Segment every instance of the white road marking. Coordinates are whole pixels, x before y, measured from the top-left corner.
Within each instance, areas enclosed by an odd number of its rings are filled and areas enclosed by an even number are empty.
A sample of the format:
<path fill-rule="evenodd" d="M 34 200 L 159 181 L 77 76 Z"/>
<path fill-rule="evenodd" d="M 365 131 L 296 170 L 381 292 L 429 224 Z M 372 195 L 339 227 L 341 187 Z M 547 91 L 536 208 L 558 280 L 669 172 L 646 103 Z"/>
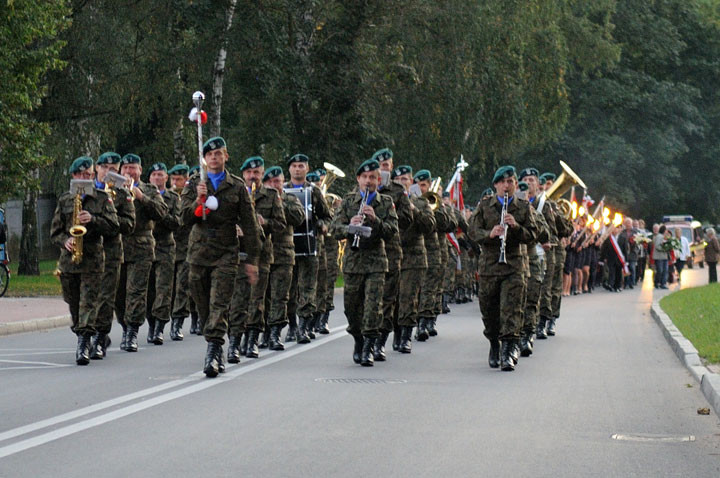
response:
<path fill-rule="evenodd" d="M 61 367 L 70 366 L 67 364 L 61 364 L 45 362 L 33 361 L 9 360 L 4 360 L 0 359 L 0 363 L 22 364 L 31 365 L 39 365 L 55 367 Z M 0 367 L 0 370 L 5 370 L 8 368 Z"/>
<path fill-rule="evenodd" d="M 331 334 L 306 345 L 295 345 L 290 349 L 248 365 L 236 365 L 227 367 L 227 372 L 213 379 L 206 379 L 198 382 L 198 378 L 202 377 L 202 372 L 197 372 L 183 379 L 177 380 L 153 387 L 44 420 L 0 433 L 0 441 L 11 439 L 60 423 L 123 403 L 140 398 L 190 382 L 196 382 L 192 385 L 173 391 L 91 418 L 50 431 L 0 448 L 0 458 L 8 456 L 118 419 L 175 399 L 183 397 L 212 387 L 318 347 L 347 335 L 337 332 L 346 329 L 345 325 L 331 329 Z"/>
<path fill-rule="evenodd" d="M 59 354 L 71 354 L 75 352 L 75 350 L 60 350 L 58 351 L 36 352 L 27 352 L 5 353 L 0 353 L 0 357 L 5 357 L 26 356 L 44 355 Z"/>

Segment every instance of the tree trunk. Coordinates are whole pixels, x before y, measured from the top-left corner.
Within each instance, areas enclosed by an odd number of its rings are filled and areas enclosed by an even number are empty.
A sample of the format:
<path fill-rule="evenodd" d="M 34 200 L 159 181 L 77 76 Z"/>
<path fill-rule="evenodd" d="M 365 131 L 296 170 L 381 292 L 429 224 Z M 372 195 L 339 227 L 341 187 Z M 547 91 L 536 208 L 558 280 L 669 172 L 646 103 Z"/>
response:
<path fill-rule="evenodd" d="M 36 189 L 31 187 L 26 193 L 23 203 L 22 228 L 22 232 L 19 257 L 18 275 L 26 275 L 35 276 L 39 275 L 38 243 L 37 226 L 37 209 L 38 193 Z M 39 176 L 39 171 L 35 170 L 33 174 L 37 180 Z"/>
<path fill-rule="evenodd" d="M 174 154 L 175 164 L 186 164 L 186 159 L 185 155 L 183 137 L 184 125 L 185 117 L 181 117 L 178 123 L 173 135 L 174 143 Z"/>
<path fill-rule="evenodd" d="M 212 136 L 219 136 L 221 133 L 221 115 L 223 88 L 223 83 L 229 38 L 229 31 L 232 25 L 233 18 L 237 0 L 230 0 L 226 14 L 226 21 L 219 51 L 214 65 L 213 76 L 213 91 L 212 100 L 213 106 L 211 126 L 211 132 Z"/>

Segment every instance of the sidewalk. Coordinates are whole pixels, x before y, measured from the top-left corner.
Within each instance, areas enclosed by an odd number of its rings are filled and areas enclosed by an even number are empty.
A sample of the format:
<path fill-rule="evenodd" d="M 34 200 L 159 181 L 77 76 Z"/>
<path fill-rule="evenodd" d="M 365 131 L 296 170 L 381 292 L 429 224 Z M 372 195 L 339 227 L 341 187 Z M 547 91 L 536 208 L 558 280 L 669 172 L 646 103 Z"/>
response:
<path fill-rule="evenodd" d="M 0 336 L 18 333 L 42 330 L 56 327 L 69 326 L 71 322 L 67 305 L 61 297 L 41 297 L 37 298 L 0 298 Z"/>

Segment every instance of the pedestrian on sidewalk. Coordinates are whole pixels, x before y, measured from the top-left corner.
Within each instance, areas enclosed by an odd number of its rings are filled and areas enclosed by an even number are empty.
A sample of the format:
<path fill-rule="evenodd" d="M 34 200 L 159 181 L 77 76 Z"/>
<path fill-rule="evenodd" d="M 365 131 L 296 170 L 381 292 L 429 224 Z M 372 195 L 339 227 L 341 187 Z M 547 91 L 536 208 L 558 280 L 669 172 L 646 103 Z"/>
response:
<path fill-rule="evenodd" d="M 675 267 L 677 274 L 677 281 L 680 286 L 681 283 L 681 274 L 688 257 L 691 255 L 689 243 L 686 237 L 683 236 L 680 228 L 675 228 L 675 236 L 679 241 L 679 247 L 675 251 Z"/>
<path fill-rule="evenodd" d="M 667 289 L 668 261 L 669 257 L 668 252 L 664 250 L 663 245 L 665 243 L 667 231 L 665 225 L 661 225 L 653 238 L 653 250 L 652 255 L 655 265 L 655 271 L 654 284 L 655 288 Z"/>
<path fill-rule="evenodd" d="M 717 270 L 716 270 L 718 259 L 720 256 L 720 244 L 717 239 L 715 230 L 709 227 L 706 231 L 707 245 L 705 252 L 705 261 L 708 267 L 709 279 L 709 283 L 717 283 Z"/>

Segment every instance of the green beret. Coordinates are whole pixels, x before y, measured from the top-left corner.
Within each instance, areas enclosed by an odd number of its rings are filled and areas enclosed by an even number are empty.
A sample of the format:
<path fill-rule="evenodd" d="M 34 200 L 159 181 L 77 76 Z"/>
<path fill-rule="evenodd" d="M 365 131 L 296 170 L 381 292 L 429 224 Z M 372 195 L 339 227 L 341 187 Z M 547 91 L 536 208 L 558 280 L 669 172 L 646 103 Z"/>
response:
<path fill-rule="evenodd" d="M 320 180 L 320 176 L 315 172 L 311 172 L 305 175 L 307 176 L 305 177 L 306 181 L 314 183 L 315 182 L 319 182 Z"/>
<path fill-rule="evenodd" d="M 266 171 L 263 176 L 263 182 L 268 181 L 268 180 L 281 175 L 283 174 L 283 171 L 281 167 L 277 166 L 273 166 L 266 170 Z"/>
<path fill-rule="evenodd" d="M 362 163 L 359 167 L 356 172 L 356 176 L 360 176 L 362 173 L 377 170 L 380 168 L 379 162 L 374 159 L 368 159 Z"/>
<path fill-rule="evenodd" d="M 546 181 L 545 177 L 541 176 L 540 178 L 539 176 L 539 183 L 540 185 L 544 185 L 546 182 Z"/>
<path fill-rule="evenodd" d="M 507 178 L 516 177 L 516 169 L 512 166 L 506 165 L 500 167 L 495 173 L 493 177 L 492 183 L 495 184 L 500 181 Z"/>
<path fill-rule="evenodd" d="M 264 161 L 262 157 L 258 156 L 247 158 L 241 167 L 241 171 L 244 171 L 248 169 L 252 169 L 264 166 Z"/>
<path fill-rule="evenodd" d="M 379 162 L 385 161 L 393 158 L 393 154 L 391 150 L 388 148 L 384 148 L 377 151 L 373 154 L 372 159 L 374 159 L 378 161 Z"/>
<path fill-rule="evenodd" d="M 189 175 L 191 175 L 191 176 L 195 173 L 199 171 L 200 169 L 198 165 L 195 165 L 189 169 Z"/>
<path fill-rule="evenodd" d="M 521 181 L 518 183 L 518 187 L 520 191 L 527 191 L 529 187 L 528 183 L 524 182 L 525 181 Z"/>
<path fill-rule="evenodd" d="M 519 175 L 518 177 L 519 181 L 528 176 L 534 176 L 538 177 L 539 175 L 539 171 L 535 168 L 530 167 L 522 170 Z"/>
<path fill-rule="evenodd" d="M 491 188 L 487 188 L 482 192 L 481 197 L 489 196 L 493 196 L 494 194 L 494 190 Z"/>
<path fill-rule="evenodd" d="M 122 165 L 133 164 L 137 164 L 141 165 L 141 160 L 139 156 L 135 154 L 130 153 L 123 156 L 120 163 Z"/>
<path fill-rule="evenodd" d="M 188 175 L 189 171 L 189 167 L 187 165 L 183 164 L 178 164 L 174 166 L 167 172 L 171 175 L 184 175 L 182 176 Z"/>
<path fill-rule="evenodd" d="M 223 148 L 226 148 L 226 144 L 225 140 L 221 137 L 214 137 L 207 140 L 203 145 L 203 155 L 204 155 L 211 151 Z"/>
<path fill-rule="evenodd" d="M 154 163 L 150 168 L 150 173 L 158 171 L 163 171 L 167 173 L 168 172 L 167 168 L 165 164 L 161 162 L 157 162 L 159 163 Z"/>
<path fill-rule="evenodd" d="M 93 167 L 93 161 L 91 157 L 85 156 L 81 156 L 74 160 L 71 165 L 69 169 L 69 174 L 79 173 L 89 169 Z"/>
<path fill-rule="evenodd" d="M 540 178 L 546 181 L 548 180 L 555 181 L 557 177 L 557 175 L 553 173 L 549 172 L 548 172 L 541 174 Z"/>
<path fill-rule="evenodd" d="M 449 198 L 450 196 L 450 192 L 448 191 L 444 191 L 442 194 L 442 198 Z"/>
<path fill-rule="evenodd" d="M 323 168 L 319 168 L 317 169 L 313 172 L 317 174 L 320 176 L 325 176 L 327 175 L 327 171 Z"/>
<path fill-rule="evenodd" d="M 309 161 L 309 157 L 304 154 L 300 154 L 300 153 L 292 156 L 287 160 L 287 164 L 288 166 L 293 163 L 297 162 L 301 162 L 308 163 Z"/>
<path fill-rule="evenodd" d="M 429 170 L 423 169 L 422 169 L 415 174 L 414 178 L 413 178 L 415 182 L 418 182 L 431 179 L 431 174 Z"/>
<path fill-rule="evenodd" d="M 97 165 L 106 164 L 119 164 L 121 160 L 121 156 L 117 153 L 113 152 L 106 152 L 101 154 L 98 159 L 96 163 Z"/>
<path fill-rule="evenodd" d="M 391 173 L 391 179 L 393 179 L 398 176 L 406 174 L 408 174 L 412 175 L 412 169 L 413 168 L 408 165 L 401 165 L 395 168 L 394 168 L 392 172 Z"/>

